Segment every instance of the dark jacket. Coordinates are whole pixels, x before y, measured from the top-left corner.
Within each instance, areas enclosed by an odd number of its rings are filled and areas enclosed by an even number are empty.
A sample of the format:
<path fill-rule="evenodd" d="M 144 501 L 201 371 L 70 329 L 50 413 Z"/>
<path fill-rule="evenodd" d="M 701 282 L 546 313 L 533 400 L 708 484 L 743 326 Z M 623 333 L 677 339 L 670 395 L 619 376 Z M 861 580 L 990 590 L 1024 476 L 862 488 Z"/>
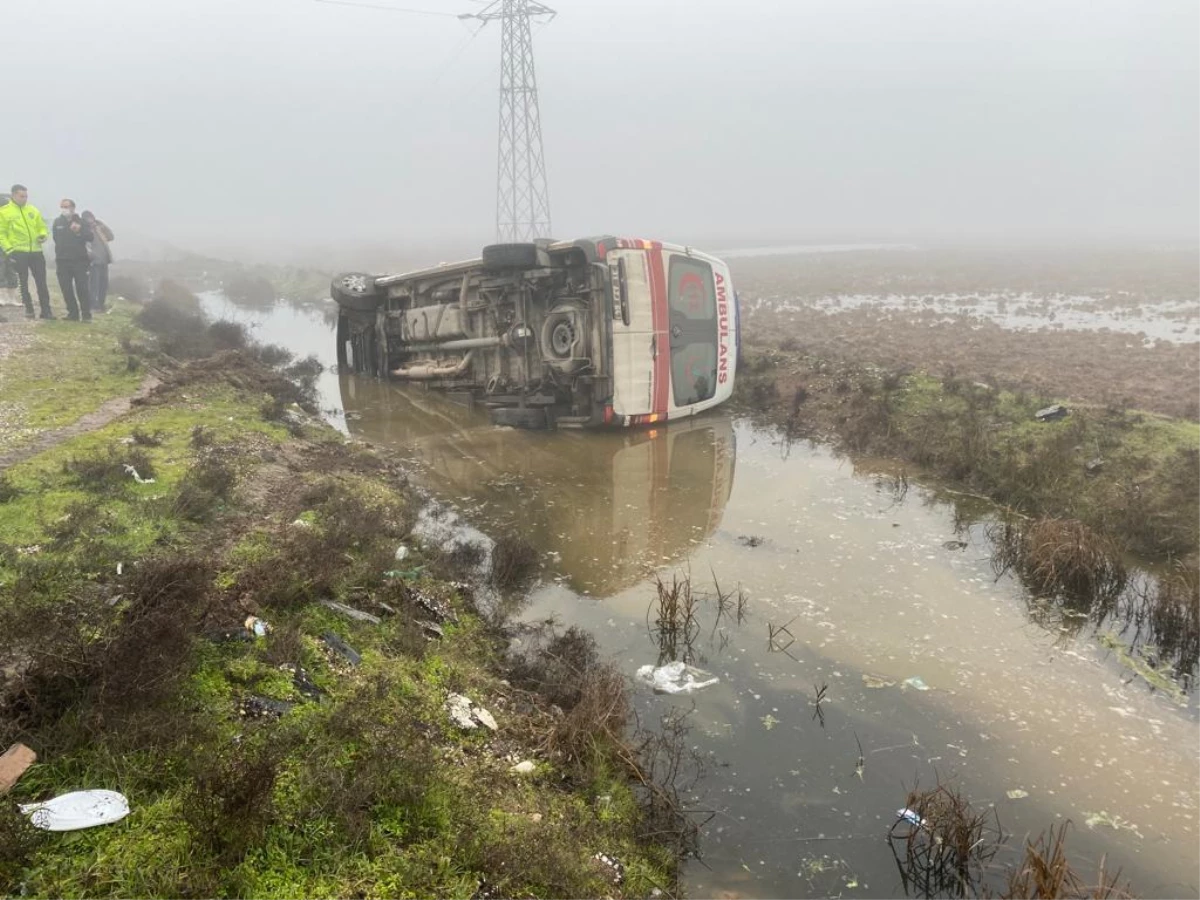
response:
<path fill-rule="evenodd" d="M 69 218 L 61 215 L 54 220 L 52 229 L 55 246 L 55 260 L 89 263 L 88 244 L 94 237 L 93 229 L 77 214 Z M 82 227 L 76 232 L 70 227 L 73 222 L 77 222 Z"/>

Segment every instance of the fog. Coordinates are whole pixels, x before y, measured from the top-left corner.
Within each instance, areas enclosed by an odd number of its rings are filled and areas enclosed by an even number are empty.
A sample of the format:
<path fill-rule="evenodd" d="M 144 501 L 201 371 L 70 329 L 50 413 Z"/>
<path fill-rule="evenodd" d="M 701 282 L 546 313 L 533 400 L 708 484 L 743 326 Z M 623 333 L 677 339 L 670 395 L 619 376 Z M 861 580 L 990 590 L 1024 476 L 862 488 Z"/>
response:
<path fill-rule="evenodd" d="M 1195 2 L 885 0 L 739 1 L 561 0 L 555 20 L 537 27 L 534 36 L 554 232 L 559 237 L 610 231 L 716 245 L 767 240 L 919 240 L 940 238 L 1195 239 L 1200 218 L 1200 19 Z M 68 195 L 109 221 L 131 248 L 165 244 L 228 256 L 342 262 L 402 247 L 474 247 L 493 238 L 500 27 L 458 20 L 454 14 L 481 9 L 477 0 L 372 0 L 445 14 L 425 15 L 293 0 L 22 0 L 3 6 L 5 105 L 0 182 L 23 181 L 44 212 Z"/>

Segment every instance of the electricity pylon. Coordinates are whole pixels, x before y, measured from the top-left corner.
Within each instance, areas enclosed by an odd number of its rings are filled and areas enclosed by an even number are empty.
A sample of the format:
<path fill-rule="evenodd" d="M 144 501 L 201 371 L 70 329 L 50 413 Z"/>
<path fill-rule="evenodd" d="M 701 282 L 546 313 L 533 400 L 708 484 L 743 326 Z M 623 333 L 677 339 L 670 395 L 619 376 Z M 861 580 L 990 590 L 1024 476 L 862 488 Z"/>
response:
<path fill-rule="evenodd" d="M 478 13 L 465 14 L 460 18 L 476 18 L 484 22 L 500 19 L 502 29 L 498 160 L 497 169 L 496 240 L 500 242 L 522 242 L 551 236 L 551 222 L 530 23 L 532 17 L 555 15 L 555 11 L 534 0 L 496 0 Z"/>

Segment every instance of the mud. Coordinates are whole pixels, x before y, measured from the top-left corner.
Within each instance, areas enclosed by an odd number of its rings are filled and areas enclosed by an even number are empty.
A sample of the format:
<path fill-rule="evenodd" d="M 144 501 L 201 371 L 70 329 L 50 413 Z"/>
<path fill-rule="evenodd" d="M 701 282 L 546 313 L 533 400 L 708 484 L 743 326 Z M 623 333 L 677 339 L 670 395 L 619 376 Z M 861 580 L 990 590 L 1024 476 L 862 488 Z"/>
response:
<path fill-rule="evenodd" d="M 752 257 L 735 261 L 733 272 L 743 309 L 744 341 L 751 345 L 786 348 L 821 358 L 985 380 L 1083 402 L 1129 407 L 1196 419 L 1200 414 L 1200 281 L 1194 248 L 1009 250 L 908 249 Z"/>

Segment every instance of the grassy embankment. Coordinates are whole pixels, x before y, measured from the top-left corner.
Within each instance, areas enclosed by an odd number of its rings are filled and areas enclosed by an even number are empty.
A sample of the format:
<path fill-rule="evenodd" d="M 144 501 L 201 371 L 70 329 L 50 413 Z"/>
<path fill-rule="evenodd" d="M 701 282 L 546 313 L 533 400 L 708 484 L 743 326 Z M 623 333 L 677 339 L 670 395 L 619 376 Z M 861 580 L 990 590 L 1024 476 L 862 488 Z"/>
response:
<path fill-rule="evenodd" d="M 1195 559 L 1200 538 L 1200 423 L 1126 409 L 1073 404 L 1069 398 L 1038 396 L 947 375 L 891 371 L 808 355 L 790 344 L 784 350 L 759 346 L 747 349 L 737 383 L 737 400 L 758 416 L 785 429 L 790 436 L 829 439 L 846 451 L 904 459 L 963 491 L 986 497 L 1002 506 L 1005 522 L 994 529 L 997 569 L 1012 568 L 1039 597 L 1058 603 L 1083 620 L 1106 620 L 1115 612 L 1117 624 L 1141 626 L 1140 665 L 1150 671 L 1172 670 L 1177 677 L 1194 669 L 1200 652 L 1200 592 Z M 1126 562 L 1129 553 L 1155 566 L 1160 574 L 1147 585 L 1130 581 Z M 1072 413 L 1059 421 L 1037 422 L 1035 412 L 1056 402 L 1067 403 Z"/>
<path fill-rule="evenodd" d="M 64 321 L 43 322 L 32 328 L 32 343 L 21 352 L 0 359 L 0 454 L 19 448 L 46 430 L 68 425 L 112 399 L 133 394 L 146 376 L 141 357 L 121 351 L 119 340 L 132 331 L 133 307 L 121 305 L 108 315 L 96 316 L 92 324 Z M 8 317 L 16 322 L 20 312 L 9 312 Z"/>
<path fill-rule="evenodd" d="M 628 707 L 621 678 L 573 632 L 518 663 L 505 659 L 498 625 L 478 614 L 445 553 L 415 543 L 408 532 L 417 512 L 402 472 L 301 412 L 313 371 L 274 349 L 255 347 L 236 326 L 199 327 L 193 318 L 155 302 L 134 318 L 126 307 L 95 333 L 91 362 L 65 355 L 61 362 L 98 379 L 134 355 L 161 370 L 164 384 L 126 416 L 13 466 L 0 483 L 0 628 L 9 637 L 0 663 L 0 745 L 20 739 L 40 753 L 40 761 L 0 803 L 0 893 L 36 896 L 465 896 L 641 896 L 673 886 L 674 855 L 646 832 L 663 827 L 664 794 L 632 790 L 631 775 L 645 774 L 623 732 Z M 130 799 L 132 815 L 116 824 L 67 835 L 33 831 L 14 805 L 84 788 L 118 789 Z M 464 693 L 493 713 L 499 729 L 462 730 L 450 722 L 443 704 L 451 692 Z M 359 622 L 319 604 L 334 600 L 380 617 Z M 271 624 L 270 633 L 255 637 L 243 624 L 252 614 Z M 510 772 L 515 762 L 534 760 L 532 775 Z M 595 854 L 619 859 L 621 874 Z M 413 552 L 397 562 L 401 542 Z"/>

